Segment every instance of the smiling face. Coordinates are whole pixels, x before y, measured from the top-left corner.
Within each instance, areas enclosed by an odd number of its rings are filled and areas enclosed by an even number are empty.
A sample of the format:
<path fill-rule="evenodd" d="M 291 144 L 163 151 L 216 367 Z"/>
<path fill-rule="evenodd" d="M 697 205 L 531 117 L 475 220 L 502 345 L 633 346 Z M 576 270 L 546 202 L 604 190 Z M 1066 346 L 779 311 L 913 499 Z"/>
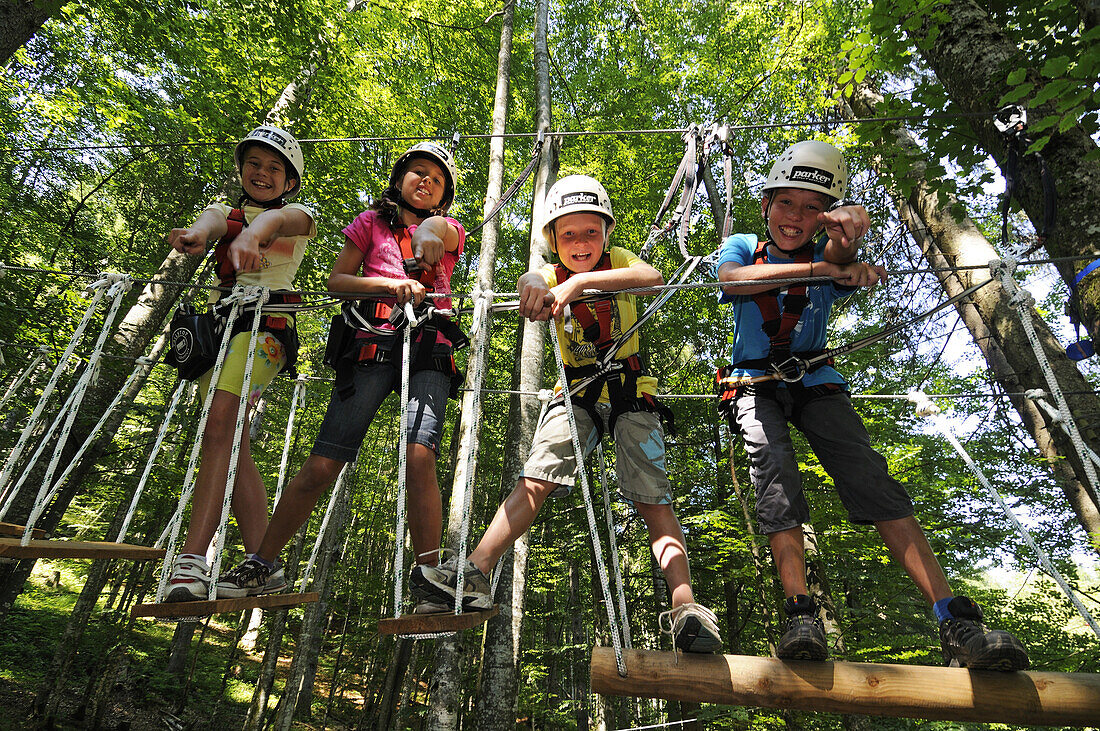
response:
<path fill-rule="evenodd" d="M 762 198 L 762 212 L 768 224 L 768 232 L 771 239 L 782 251 L 792 252 L 804 245 L 820 230 L 821 226 L 817 219 L 818 215 L 827 210 L 833 201 L 830 197 L 814 191 L 792 188 L 782 188 L 773 191 Z"/>
<path fill-rule="evenodd" d="M 241 178 L 244 191 L 249 198 L 258 203 L 265 203 L 276 199 L 293 190 L 297 183 L 296 177 L 289 177 L 287 165 L 282 156 L 263 145 L 255 144 L 246 148 L 241 155 Z"/>
<path fill-rule="evenodd" d="M 403 199 L 413 207 L 430 210 L 437 208 L 440 204 L 445 192 L 447 177 L 441 167 L 433 161 L 425 158 L 414 158 L 408 163 L 400 180 L 400 192 Z"/>
<path fill-rule="evenodd" d="M 604 250 L 607 223 L 605 218 L 595 213 L 584 212 L 565 215 L 556 220 L 553 224 L 556 241 L 557 253 L 561 262 L 566 268 L 575 273 L 590 271 L 597 265 Z"/>

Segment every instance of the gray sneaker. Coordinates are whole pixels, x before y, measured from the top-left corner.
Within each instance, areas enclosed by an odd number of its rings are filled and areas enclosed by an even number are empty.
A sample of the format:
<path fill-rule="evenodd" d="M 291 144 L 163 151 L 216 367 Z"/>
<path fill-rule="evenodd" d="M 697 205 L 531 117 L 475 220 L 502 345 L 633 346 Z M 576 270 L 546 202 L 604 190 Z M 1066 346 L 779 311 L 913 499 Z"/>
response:
<path fill-rule="evenodd" d="M 659 615 L 659 624 L 663 631 L 672 635 L 676 648 L 686 653 L 713 653 L 721 650 L 721 640 L 717 624 L 717 619 L 713 612 L 704 606 L 694 603 L 685 603 Z"/>
<path fill-rule="evenodd" d="M 276 593 L 285 589 L 287 585 L 282 566 L 278 564 L 273 571 L 254 559 L 248 558 L 223 576 L 218 583 L 218 597 L 223 598 L 238 598 Z"/>
<path fill-rule="evenodd" d="M 410 579 L 412 593 L 417 600 L 445 605 L 449 610 L 454 608 L 457 579 L 457 557 L 453 556 L 438 566 L 419 565 L 413 568 Z M 488 578 L 477 566 L 467 559 L 464 571 L 463 611 L 483 610 L 492 608 L 491 586 Z"/>

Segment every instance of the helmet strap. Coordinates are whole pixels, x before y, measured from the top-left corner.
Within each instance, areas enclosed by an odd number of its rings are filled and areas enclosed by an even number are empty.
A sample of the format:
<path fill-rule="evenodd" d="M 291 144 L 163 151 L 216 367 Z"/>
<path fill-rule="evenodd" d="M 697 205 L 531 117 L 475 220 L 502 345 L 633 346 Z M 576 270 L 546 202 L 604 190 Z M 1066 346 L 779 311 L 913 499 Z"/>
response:
<path fill-rule="evenodd" d="M 247 202 L 251 202 L 253 204 L 266 210 L 283 207 L 285 205 L 284 196 L 279 196 L 267 202 L 261 202 L 253 200 L 246 194 L 242 194 L 238 202 L 238 208 L 243 208 Z"/>
<path fill-rule="evenodd" d="M 421 219 L 425 219 L 430 217 L 436 215 L 434 210 L 420 208 L 413 206 L 406 201 L 400 193 L 400 191 L 395 190 L 396 203 L 403 209 L 409 211 Z"/>

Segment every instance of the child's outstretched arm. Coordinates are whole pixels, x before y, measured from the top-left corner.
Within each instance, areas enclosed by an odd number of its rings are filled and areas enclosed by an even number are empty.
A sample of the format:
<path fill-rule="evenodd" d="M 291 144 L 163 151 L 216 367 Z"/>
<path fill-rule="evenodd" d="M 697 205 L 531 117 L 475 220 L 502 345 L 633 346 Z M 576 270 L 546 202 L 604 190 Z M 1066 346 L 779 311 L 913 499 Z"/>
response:
<path fill-rule="evenodd" d="M 860 205 L 846 205 L 835 209 L 818 214 L 817 221 L 824 226 L 829 239 L 824 252 L 824 261 L 839 264 L 851 263 L 856 259 L 862 238 L 869 229 L 870 220 L 866 209 Z"/>
<path fill-rule="evenodd" d="M 565 305 L 582 296 L 583 290 L 615 291 L 629 288 L 652 287 L 661 286 L 664 282 L 663 275 L 651 265 L 639 260 L 630 266 L 575 274 L 564 282 L 550 289 L 553 300 L 549 311 L 555 318 L 563 312 Z"/>
<path fill-rule="evenodd" d="M 213 239 L 221 238 L 227 231 L 227 225 L 225 217 L 215 210 L 209 209 L 204 211 L 189 228 L 173 228 L 168 237 L 168 242 L 175 250 L 192 255 L 197 255 L 205 253 L 208 242 Z"/>
<path fill-rule="evenodd" d="M 459 233 L 455 226 L 442 216 L 432 216 L 418 225 L 412 237 L 412 247 L 413 255 L 417 262 L 423 266 L 428 267 L 434 266 L 442 259 L 444 252 L 456 252 L 459 245 Z"/>
<path fill-rule="evenodd" d="M 826 276 L 830 277 L 839 284 L 850 287 L 871 287 L 887 279 L 886 270 L 881 266 L 855 261 L 839 264 L 826 261 L 819 262 L 760 264 L 746 266 L 733 262 L 726 262 L 719 268 L 718 281 L 725 282 L 792 279 Z M 775 289 L 775 284 L 759 284 L 722 287 L 723 292 L 729 295 L 738 295 L 747 296 Z"/>
<path fill-rule="evenodd" d="M 279 236 L 292 236 L 309 235 L 313 225 L 312 217 L 303 209 L 296 207 L 288 207 L 279 209 L 268 209 L 257 215 L 248 226 L 244 228 L 229 246 L 228 256 L 236 271 L 241 272 L 258 271 L 261 267 L 260 246 Z"/>
<path fill-rule="evenodd" d="M 399 279 L 377 276 L 360 276 L 359 272 L 363 262 L 363 253 L 350 239 L 346 239 L 345 244 L 340 253 L 327 281 L 328 289 L 333 292 L 370 294 L 396 297 L 400 304 L 412 301 L 415 306 L 420 304 L 426 296 L 426 289 L 420 282 L 410 279 Z"/>

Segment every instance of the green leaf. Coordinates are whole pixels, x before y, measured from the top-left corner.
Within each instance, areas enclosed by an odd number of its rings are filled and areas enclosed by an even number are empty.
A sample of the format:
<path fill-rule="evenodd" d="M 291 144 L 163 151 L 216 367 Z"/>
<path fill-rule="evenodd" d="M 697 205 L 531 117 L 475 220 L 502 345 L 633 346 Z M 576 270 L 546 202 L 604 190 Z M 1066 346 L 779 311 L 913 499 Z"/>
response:
<path fill-rule="evenodd" d="M 1024 79 L 1026 75 L 1026 68 L 1018 68 L 1010 72 L 1007 78 L 1007 84 L 1014 86 L 1019 85 Z"/>
<path fill-rule="evenodd" d="M 1065 74 L 1071 62 L 1070 58 L 1063 56 L 1057 56 L 1059 57 L 1049 58 L 1044 64 L 1041 72 L 1046 76 L 1052 78 L 1058 77 Z"/>

